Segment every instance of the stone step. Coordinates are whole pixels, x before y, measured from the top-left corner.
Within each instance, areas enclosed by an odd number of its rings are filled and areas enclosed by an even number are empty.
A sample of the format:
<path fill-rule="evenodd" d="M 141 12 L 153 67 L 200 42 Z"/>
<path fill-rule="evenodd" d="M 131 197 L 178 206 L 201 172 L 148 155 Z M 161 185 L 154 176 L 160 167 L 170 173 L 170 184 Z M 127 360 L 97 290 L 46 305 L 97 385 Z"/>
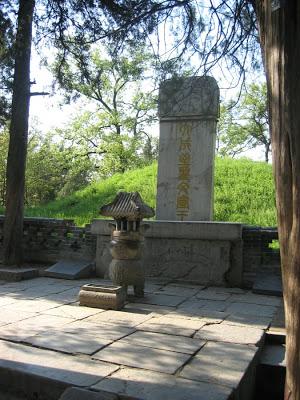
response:
<path fill-rule="evenodd" d="M 256 390 L 255 399 L 258 400 L 263 399 L 282 400 L 284 393 L 284 387 L 286 370 L 285 361 L 285 345 L 281 344 L 266 344 L 262 351 L 260 359 L 260 363 L 257 368 L 256 375 Z"/>

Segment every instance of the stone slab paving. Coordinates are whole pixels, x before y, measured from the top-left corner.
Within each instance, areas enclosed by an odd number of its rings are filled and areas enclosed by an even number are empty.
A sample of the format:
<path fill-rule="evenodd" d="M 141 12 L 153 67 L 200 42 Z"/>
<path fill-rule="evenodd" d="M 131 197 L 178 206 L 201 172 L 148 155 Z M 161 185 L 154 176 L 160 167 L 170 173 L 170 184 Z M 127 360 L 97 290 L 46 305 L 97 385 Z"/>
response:
<path fill-rule="evenodd" d="M 222 324 L 236 325 L 243 326 L 248 326 L 252 328 L 267 329 L 269 326 L 272 320 L 272 316 L 265 316 L 253 315 L 241 314 L 235 313 L 237 314 L 231 314 L 226 317 L 223 321 Z"/>
<path fill-rule="evenodd" d="M 152 315 L 146 314 L 138 314 L 122 311 L 107 310 L 107 311 L 88 317 L 86 320 L 88 322 L 100 324 L 105 323 L 110 323 L 123 325 L 129 327 L 134 327 L 150 319 Z"/>
<path fill-rule="evenodd" d="M 90 386 L 96 383 L 104 377 L 117 370 L 118 366 L 112 364 L 100 362 L 95 360 L 87 359 L 65 355 L 55 352 L 9 342 L 0 341 L 0 368 L 13 369 L 25 373 L 41 376 L 51 380 L 64 382 L 71 385 L 84 386 Z"/>
<path fill-rule="evenodd" d="M 77 300 L 80 287 L 84 284 L 105 282 L 98 279 L 72 281 L 44 277 L 22 282 L 0 283 L 0 374 L 6 368 L 42 377 L 51 381 L 63 381 L 67 385 L 73 385 L 91 387 L 95 390 L 107 390 L 143 400 L 203 400 L 227 400 L 232 390 L 236 391 L 249 365 L 254 363 L 261 348 L 265 332 L 279 306 L 278 299 L 268 296 L 256 295 L 238 288 L 209 287 L 155 280 L 146 283 L 147 292 L 145 298 L 130 298 L 123 311 L 112 311 L 79 306 Z"/>
<path fill-rule="evenodd" d="M 73 303 L 72 305 L 66 304 L 68 305 L 64 305 L 49 309 L 43 312 L 43 314 L 55 315 L 57 316 L 76 319 L 84 319 L 84 318 L 106 311 L 101 309 L 82 306 L 79 306 L 79 303 L 75 304 Z"/>
<path fill-rule="evenodd" d="M 131 303 L 130 302 L 125 305 L 124 310 L 130 312 L 145 314 L 152 313 L 152 315 L 163 315 L 168 314 L 177 309 L 174 307 L 162 306 L 156 305 L 139 303 L 135 302 Z"/>
<path fill-rule="evenodd" d="M 240 295 L 234 294 L 232 295 L 231 300 L 233 302 L 238 302 L 256 304 L 272 306 L 277 306 L 280 304 L 281 300 L 280 298 L 271 296 L 262 295 L 250 293 L 246 293 L 248 294 L 238 294 Z"/>
<path fill-rule="evenodd" d="M 161 288 L 157 291 L 154 293 L 159 294 L 164 294 L 182 296 L 191 297 L 198 293 L 203 287 L 202 286 L 196 287 L 189 287 L 178 285 L 171 284 Z"/>
<path fill-rule="evenodd" d="M 226 342 L 242 344 L 248 344 L 259 345 L 263 339 L 265 333 L 262 329 L 252 328 L 248 326 L 237 326 L 226 324 L 213 324 L 211 325 L 205 326 L 198 331 L 194 337 L 199 339 L 211 341 Z"/>
<path fill-rule="evenodd" d="M 165 316 L 158 317 L 154 317 L 143 323 L 137 326 L 137 329 L 141 330 L 161 333 L 165 333 L 171 335 L 191 336 L 195 334 L 195 332 L 206 324 L 206 320 L 196 319 L 188 319 L 186 320 L 181 318 L 177 318 Z"/>
<path fill-rule="evenodd" d="M 120 365 L 124 365 L 144 369 L 148 369 L 153 371 L 162 372 L 170 374 L 174 374 L 179 368 L 183 366 L 191 356 L 187 354 L 147 347 L 135 345 L 134 346 L 128 345 L 128 341 L 120 340 L 110 345 L 93 355 L 92 358 Z"/>
<path fill-rule="evenodd" d="M 132 329 L 123 326 L 119 326 L 108 324 L 103 324 L 100 326 L 78 321 L 76 322 L 67 324 L 59 329 L 47 331 L 37 335 L 24 339 L 25 342 L 35 346 L 74 354 L 79 353 L 88 354 L 92 354 L 109 344 L 133 332 Z"/>
<path fill-rule="evenodd" d="M 198 299 L 209 300 L 220 301 L 224 301 L 230 298 L 231 294 L 229 293 L 224 293 L 206 290 L 202 290 L 197 293 L 195 297 Z"/>
<path fill-rule="evenodd" d="M 129 345 L 134 347 L 136 345 L 154 348 L 166 350 L 183 353 L 189 354 L 193 354 L 201 348 L 206 342 L 201 340 L 194 339 L 186 337 L 150 332 L 138 331 L 128 336 L 121 341 L 123 342 L 127 342 Z"/>
<path fill-rule="evenodd" d="M 127 395 L 136 398 L 146 400 L 224 400 L 228 399 L 232 391 L 230 388 L 205 382 L 198 382 L 193 380 L 183 379 L 170 375 L 166 374 L 129 368 L 124 368 L 111 375 L 92 387 L 95 389 L 100 389 Z"/>
<path fill-rule="evenodd" d="M 226 309 L 226 312 L 228 312 L 228 314 L 237 314 L 235 313 L 241 314 L 258 316 L 267 317 L 265 316 L 272 317 L 275 313 L 277 308 L 274 306 L 263 305 L 250 303 L 238 302 L 233 302 L 235 303 L 231 303 Z"/>
<path fill-rule="evenodd" d="M 188 379 L 204 382 L 210 382 L 224 385 L 233 389 L 236 388 L 244 375 L 249 364 L 251 363 L 257 352 L 258 348 L 254 346 L 241 345 L 234 343 L 220 343 L 208 342 L 201 350 L 183 369 L 179 375 Z"/>
<path fill-rule="evenodd" d="M 169 295 L 165 294 L 159 294 L 155 293 L 157 294 L 146 294 L 144 298 L 143 299 L 143 303 L 147 304 L 151 304 L 165 306 L 171 306 L 175 307 L 186 300 L 186 297 L 182 296 Z M 140 298 L 136 301 L 140 302 Z"/>
<path fill-rule="evenodd" d="M 14 323 L 9 324 L 0 327 L 0 338 L 8 340 L 21 341 L 33 335 L 53 329 L 55 327 L 61 327 L 64 325 L 74 321 L 74 319 L 60 317 L 56 316 L 46 315 L 40 315 L 42 314 Z"/>

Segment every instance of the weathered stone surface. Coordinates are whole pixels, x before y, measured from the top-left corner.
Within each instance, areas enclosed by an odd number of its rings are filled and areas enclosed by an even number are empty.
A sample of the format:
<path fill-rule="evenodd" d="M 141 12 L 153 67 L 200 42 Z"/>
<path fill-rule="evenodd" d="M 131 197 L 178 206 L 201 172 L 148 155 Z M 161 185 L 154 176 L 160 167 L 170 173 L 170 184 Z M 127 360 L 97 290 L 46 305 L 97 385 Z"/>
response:
<path fill-rule="evenodd" d="M 181 304 L 180 303 L 179 309 L 194 312 L 198 312 L 200 313 L 204 311 L 208 312 L 213 311 L 211 312 L 217 311 L 221 312 L 225 311 L 230 303 L 229 303 L 225 301 L 216 300 L 196 299 L 191 299 Z"/>
<path fill-rule="evenodd" d="M 197 293 L 203 288 L 203 286 L 195 287 L 189 287 L 178 284 L 178 285 L 173 284 L 169 284 L 161 288 L 157 291 L 154 293 L 159 294 L 164 294 L 182 296 L 189 298 L 193 296 Z"/>
<path fill-rule="evenodd" d="M 86 322 L 86 319 L 80 320 L 68 324 L 58 329 L 60 332 L 64 332 L 75 335 L 79 335 L 86 336 L 90 337 L 91 333 L 95 333 L 95 337 L 99 336 L 104 338 L 113 340 L 117 340 L 134 332 L 134 329 L 123 326 L 119 324 L 110 324 L 103 321 L 101 325 L 88 322 Z"/>
<path fill-rule="evenodd" d="M 66 279 L 77 279 L 87 277 L 91 275 L 94 267 L 94 265 L 91 261 L 83 260 L 61 260 L 44 271 L 44 275 L 50 277 Z"/>
<path fill-rule="evenodd" d="M 40 297 L 39 299 L 31 300 L 19 300 L 16 302 L 3 307 L 3 310 L 12 311 L 16 310 L 24 312 L 33 312 L 33 310 L 36 312 L 41 312 L 57 307 L 62 304 L 55 300 L 52 301 L 45 298 L 41 299 Z"/>
<path fill-rule="evenodd" d="M 205 320 L 175 318 L 171 316 L 170 317 L 164 316 L 159 317 L 155 317 L 138 326 L 137 329 L 147 331 L 153 332 L 164 333 L 172 335 L 191 336 L 196 333 L 194 332 L 202 327 L 206 324 Z"/>
<path fill-rule="evenodd" d="M 211 286 L 206 289 L 206 290 L 212 292 L 217 293 L 221 293 L 238 294 L 243 294 L 247 293 L 247 291 L 238 287 L 219 287 Z"/>
<path fill-rule="evenodd" d="M 105 311 L 106 310 L 97 309 L 89 307 L 79 306 L 78 304 L 75 304 L 71 305 L 64 305 L 44 311 L 43 310 L 43 314 L 46 314 L 59 316 L 67 318 L 78 319 L 82 319 Z"/>
<path fill-rule="evenodd" d="M 111 362 L 115 364 L 123 365 L 145 369 L 172 374 L 186 362 L 191 356 L 187 354 L 141 346 L 135 345 L 134 347 L 127 344 L 127 342 L 121 340 L 106 347 L 105 349 L 101 350 L 91 357 L 103 361 Z"/>
<path fill-rule="evenodd" d="M 223 323 L 221 324 L 216 324 L 205 326 L 196 333 L 195 337 L 200 339 L 205 340 L 236 343 L 243 344 L 249 344 L 258 345 L 264 337 L 264 331 L 260 329 L 255 328 L 251 328 L 247 326 L 238 326 L 228 325 Z"/>
<path fill-rule="evenodd" d="M 154 293 L 156 294 L 146 294 L 144 298 L 140 299 L 137 300 L 137 302 L 146 304 L 150 304 L 157 305 L 173 307 L 177 306 L 185 300 L 186 298 L 181 296 L 177 296 L 161 294 Z"/>
<path fill-rule="evenodd" d="M 206 290 L 202 290 L 198 292 L 195 297 L 198 299 L 210 300 L 219 301 L 224 301 L 230 298 L 230 294 L 224 293 L 217 293 L 212 291 Z"/>
<path fill-rule="evenodd" d="M 58 400 L 119 400 L 118 396 L 111 393 L 103 392 L 104 391 L 99 392 L 95 392 L 90 390 L 83 389 L 81 388 L 71 387 L 66 390 Z"/>
<path fill-rule="evenodd" d="M 226 312 L 230 314 L 237 314 L 235 313 L 242 314 L 250 315 L 269 316 L 273 316 L 276 311 L 276 307 L 265 305 L 255 304 L 240 302 L 235 302 L 237 303 L 232 303 L 226 308 Z"/>
<path fill-rule="evenodd" d="M 131 312 L 121 311 L 109 310 L 104 312 L 87 318 L 86 321 L 95 324 L 107 323 L 114 324 L 118 324 L 124 326 L 130 327 L 134 327 L 138 325 L 152 317 L 149 315 L 138 314 Z"/>
<path fill-rule="evenodd" d="M 273 317 L 242 314 L 231 314 L 223 320 L 223 324 L 235 325 L 246 326 L 253 327 L 251 328 L 267 329 L 271 322 L 272 318 Z"/>
<path fill-rule="evenodd" d="M 223 312 L 213 311 L 203 311 L 202 313 L 200 308 L 199 312 L 195 312 L 191 310 L 190 311 L 182 309 L 178 309 L 176 310 L 171 312 L 165 315 L 170 318 L 181 318 L 187 320 L 201 320 L 201 322 L 205 322 L 208 324 L 215 324 L 220 323 L 229 315 Z"/>
<path fill-rule="evenodd" d="M 273 307 L 279 306 L 281 302 L 280 298 L 256 294 L 250 293 L 246 293 L 248 294 L 243 294 L 237 295 L 239 294 L 233 294 L 230 301 L 240 303 L 245 303 L 269 306 L 275 306 Z"/>
<path fill-rule="evenodd" d="M 148 304 L 139 303 L 133 302 L 135 303 L 127 303 L 124 308 L 124 311 L 146 314 L 152 313 L 152 315 L 162 315 L 167 314 L 175 310 L 175 307 L 162 306 L 158 305 Z"/>
<path fill-rule="evenodd" d="M 8 310 L 2 309 L 0 315 L 0 325 L 5 325 L 25 320 L 38 315 L 38 313 L 32 312 L 26 312 L 17 310 L 11 311 L 13 310 Z"/>
<path fill-rule="evenodd" d="M 175 280 L 183 280 L 206 285 L 212 284 L 221 285 L 225 284 L 225 274 L 230 268 L 231 261 L 230 256 L 230 242 L 222 241 L 195 240 L 191 241 L 188 239 L 174 240 L 173 237 L 162 240 L 158 237 L 154 238 L 147 240 L 144 258 L 146 261 L 145 269 L 150 276 L 165 276 Z"/>
<path fill-rule="evenodd" d="M 256 347 L 229 343 L 220 343 L 208 342 L 192 360 L 185 366 L 179 376 L 189 379 L 204 382 L 210 382 L 220 384 L 232 388 L 237 388 L 248 366 L 256 355 L 258 349 Z"/>
<path fill-rule="evenodd" d="M 145 371 L 129 368 L 124 368 L 111 375 L 92 387 L 95 389 L 101 389 L 126 395 L 143 400 L 227 400 L 232 390 L 226 387 L 204 382 L 197 382 L 151 371 Z"/>
<path fill-rule="evenodd" d="M 0 338 L 17 341 L 21 341 L 30 336 L 59 327 L 74 321 L 74 319 L 60 317 L 56 316 L 48 315 L 38 315 L 33 317 L 4 326 L 0 327 Z"/>
<path fill-rule="evenodd" d="M 149 228 L 145 235 L 146 239 L 144 256 L 143 261 L 146 277 L 155 277 L 162 279 L 177 280 L 204 285 L 223 285 L 228 284 L 237 285 L 241 284 L 242 260 L 242 225 L 230 223 L 200 222 L 148 221 Z M 107 271 L 111 258 L 108 252 L 107 247 L 110 237 L 110 232 L 106 221 L 97 220 L 92 223 L 92 230 L 97 236 L 97 242 L 96 263 L 97 275 L 103 277 L 107 276 Z"/>
<path fill-rule="evenodd" d="M 57 381 L 67 383 L 71 385 L 82 386 L 89 386 L 94 384 L 100 380 L 118 369 L 116 365 L 70 356 L 60 354 L 56 352 L 34 348 L 18 344 L 0 341 L 0 352 L 1 356 L 0 363 L 0 368 L 15 370 L 24 373 L 40 376 L 48 379 L 54 382 Z"/>
<path fill-rule="evenodd" d="M 82 285 L 79 295 L 79 301 L 81 306 L 96 307 L 96 308 L 105 309 L 120 310 L 124 307 L 126 299 L 126 288 L 121 286 L 107 285 L 92 284 Z"/>
<path fill-rule="evenodd" d="M 156 212 L 158 220 L 170 220 L 207 221 L 212 219 L 213 187 L 213 167 L 216 127 L 216 123 L 218 116 L 218 107 L 219 91 L 215 79 L 208 77 L 195 77 L 183 80 L 167 81 L 163 83 L 160 89 L 160 138 L 158 176 Z M 180 200 L 184 197 L 185 201 Z"/>
<path fill-rule="evenodd" d="M 133 346 L 137 345 L 165 350 L 189 354 L 193 354 L 202 347 L 205 343 L 205 341 L 198 340 L 187 337 L 183 337 L 164 334 L 143 331 L 139 331 L 130 335 L 123 339 L 122 338 L 122 342 L 126 342 L 130 345 Z"/>

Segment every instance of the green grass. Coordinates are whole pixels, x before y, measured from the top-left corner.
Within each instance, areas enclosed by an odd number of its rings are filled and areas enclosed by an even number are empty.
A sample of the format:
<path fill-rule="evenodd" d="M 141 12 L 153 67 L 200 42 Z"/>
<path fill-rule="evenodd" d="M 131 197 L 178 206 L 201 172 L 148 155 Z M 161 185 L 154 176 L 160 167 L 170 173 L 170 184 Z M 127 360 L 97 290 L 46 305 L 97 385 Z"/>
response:
<path fill-rule="evenodd" d="M 215 169 L 215 190 L 214 203 L 215 221 L 222 221 L 241 222 L 246 224 L 266 226 L 276 226 L 276 221 L 274 187 L 272 173 L 272 167 L 262 162 L 256 162 L 246 159 L 235 160 L 217 158 Z M 111 201 L 119 190 L 139 191 L 144 201 L 155 208 L 157 163 L 141 169 L 128 171 L 123 174 L 117 174 L 108 179 L 93 183 L 84 189 L 77 192 L 68 197 L 52 202 L 40 207 L 31 208 L 26 210 L 26 216 L 35 216 L 74 219 L 77 225 L 83 225 L 95 218 L 99 218 L 99 207 Z"/>

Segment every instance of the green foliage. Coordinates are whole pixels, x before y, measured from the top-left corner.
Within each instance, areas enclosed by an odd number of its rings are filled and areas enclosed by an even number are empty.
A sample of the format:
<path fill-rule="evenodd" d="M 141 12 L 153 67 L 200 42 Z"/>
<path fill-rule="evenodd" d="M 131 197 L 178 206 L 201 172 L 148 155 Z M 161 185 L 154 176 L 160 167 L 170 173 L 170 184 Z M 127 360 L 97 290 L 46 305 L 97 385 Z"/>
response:
<path fill-rule="evenodd" d="M 237 222 L 266 226 L 276 226 L 276 217 L 273 179 L 271 166 L 261 162 L 256 162 L 246 159 L 234 160 L 227 158 L 217 158 L 215 172 L 215 220 Z M 139 169 L 116 174 L 110 178 L 93 183 L 82 190 L 76 192 L 69 196 L 41 207 L 27 209 L 26 215 L 33 216 L 42 216 L 74 219 L 77 224 L 82 225 L 88 223 L 94 218 L 99 218 L 99 210 L 100 206 L 112 200 L 118 191 L 122 190 L 131 191 L 139 191 L 146 202 L 155 208 L 157 164 L 153 163 L 152 165 Z"/>
<path fill-rule="evenodd" d="M 147 130 L 156 119 L 157 98 L 153 93 L 153 88 L 149 88 L 146 84 L 145 71 L 151 67 L 151 58 L 142 46 L 135 44 L 121 54 L 112 47 L 106 46 L 91 50 L 87 50 L 77 57 L 71 56 L 63 61 L 58 57 L 52 69 L 64 91 L 66 100 L 70 101 L 79 97 L 84 98 L 94 105 L 96 111 L 92 112 L 87 111 L 75 117 L 69 128 L 61 130 L 61 134 L 72 146 L 78 157 L 92 159 L 100 176 L 109 176 L 117 172 L 123 172 L 129 168 L 142 166 L 146 160 L 152 162 L 156 153 L 155 142 Z"/>
<path fill-rule="evenodd" d="M 84 189 L 69 196 L 48 204 L 43 207 L 37 207 L 26 210 L 26 215 L 35 216 L 45 216 L 55 218 L 73 218 L 79 226 L 88 223 L 92 220 L 91 219 L 99 217 L 99 210 L 100 206 L 111 201 L 120 190 L 135 191 L 139 191 L 145 201 L 149 204 L 154 207 L 155 203 L 156 181 L 156 163 L 138 170 L 128 171 L 123 174 L 119 173 L 110 178 L 91 184 Z"/>
<path fill-rule="evenodd" d="M 260 146 L 264 146 L 265 157 L 265 161 L 268 162 L 271 151 L 271 141 L 269 131 L 267 104 L 267 91 L 266 84 L 251 84 L 247 91 L 243 92 L 239 103 L 235 106 L 233 101 L 221 105 L 220 114 L 220 119 L 218 129 L 218 143 L 217 150 L 219 155 L 224 156 L 235 156 L 247 150 Z"/>

